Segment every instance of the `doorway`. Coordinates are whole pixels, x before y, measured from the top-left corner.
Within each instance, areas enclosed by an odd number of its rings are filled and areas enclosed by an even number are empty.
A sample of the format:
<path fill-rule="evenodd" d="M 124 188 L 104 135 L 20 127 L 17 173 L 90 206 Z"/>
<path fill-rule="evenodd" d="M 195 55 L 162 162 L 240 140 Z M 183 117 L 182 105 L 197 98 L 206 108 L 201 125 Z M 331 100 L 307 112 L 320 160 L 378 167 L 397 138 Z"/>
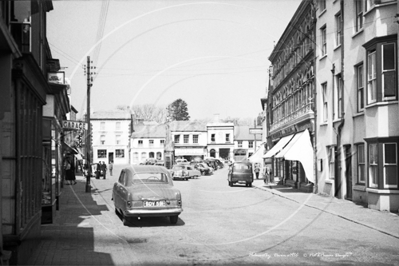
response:
<path fill-rule="evenodd" d="M 108 155 L 108 165 L 110 162 L 114 162 L 114 153 L 113 152 L 109 152 Z"/>
<path fill-rule="evenodd" d="M 352 200 L 352 162 L 351 145 L 346 145 L 344 146 L 345 152 L 345 169 L 346 189 L 346 199 L 348 200 Z"/>

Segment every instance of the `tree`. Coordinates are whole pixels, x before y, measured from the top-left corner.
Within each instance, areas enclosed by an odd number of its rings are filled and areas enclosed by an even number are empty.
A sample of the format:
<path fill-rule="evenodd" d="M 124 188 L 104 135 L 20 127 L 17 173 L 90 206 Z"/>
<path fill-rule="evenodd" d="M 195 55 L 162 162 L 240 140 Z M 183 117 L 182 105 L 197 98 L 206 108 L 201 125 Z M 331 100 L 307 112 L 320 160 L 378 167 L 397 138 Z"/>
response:
<path fill-rule="evenodd" d="M 171 121 L 186 121 L 190 119 L 190 117 L 188 111 L 187 103 L 183 100 L 182 99 L 178 99 L 173 102 L 167 107 L 168 115 L 168 119 Z"/>
<path fill-rule="evenodd" d="M 152 104 L 143 104 L 141 105 L 136 105 L 131 108 L 128 107 L 130 106 L 117 106 L 118 111 L 119 110 L 128 111 L 131 109 L 135 115 L 136 118 L 142 119 L 145 121 L 155 121 L 158 123 L 164 123 L 166 120 L 167 114 L 167 110 L 166 112 L 165 107 L 159 107 Z"/>

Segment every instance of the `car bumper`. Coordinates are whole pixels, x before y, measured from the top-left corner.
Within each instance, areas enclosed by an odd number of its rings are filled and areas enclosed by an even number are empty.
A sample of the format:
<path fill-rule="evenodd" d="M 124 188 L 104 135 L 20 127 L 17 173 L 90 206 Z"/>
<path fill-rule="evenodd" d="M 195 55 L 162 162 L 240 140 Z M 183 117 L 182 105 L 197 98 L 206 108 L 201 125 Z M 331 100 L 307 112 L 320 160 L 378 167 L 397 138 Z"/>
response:
<path fill-rule="evenodd" d="M 154 210 L 144 209 L 132 210 L 128 210 L 125 212 L 125 216 L 128 217 L 161 217 L 166 216 L 164 217 L 178 215 L 184 210 L 181 208 L 174 208 L 172 209 L 162 209 Z"/>

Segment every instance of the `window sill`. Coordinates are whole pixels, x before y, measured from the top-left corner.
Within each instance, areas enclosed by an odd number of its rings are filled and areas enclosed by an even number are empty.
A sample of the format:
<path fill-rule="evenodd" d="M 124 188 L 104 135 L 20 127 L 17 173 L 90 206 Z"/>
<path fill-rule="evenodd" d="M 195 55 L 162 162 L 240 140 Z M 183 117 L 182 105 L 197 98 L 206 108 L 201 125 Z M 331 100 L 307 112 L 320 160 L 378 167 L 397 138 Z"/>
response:
<path fill-rule="evenodd" d="M 332 184 L 334 183 L 334 179 L 327 179 L 326 178 L 325 183 Z"/>
<path fill-rule="evenodd" d="M 343 121 L 345 119 L 341 118 L 339 118 L 334 120 L 333 119 L 333 124 L 335 124 Z"/>
<path fill-rule="evenodd" d="M 319 15 L 318 17 L 320 18 L 325 12 L 326 14 L 326 9 L 324 9 Z"/>
<path fill-rule="evenodd" d="M 352 39 L 355 38 L 359 35 L 364 32 L 364 28 L 362 28 L 356 32 L 352 35 Z"/>
<path fill-rule="evenodd" d="M 353 186 L 353 189 L 357 191 L 360 191 L 365 192 L 366 190 L 366 185 L 364 184 L 357 184 Z"/>
<path fill-rule="evenodd" d="M 327 58 L 327 54 L 323 55 L 319 58 L 319 62 L 320 61 L 324 59 Z"/>
<path fill-rule="evenodd" d="M 334 48 L 334 51 L 339 50 L 337 49 L 341 48 L 341 44 L 340 44 Z"/>
<path fill-rule="evenodd" d="M 352 117 L 355 118 L 359 117 L 364 116 L 364 112 L 362 111 L 363 112 L 359 112 L 353 115 Z"/>
<path fill-rule="evenodd" d="M 328 125 L 328 123 L 326 122 L 322 122 L 324 123 L 320 123 L 319 126 L 324 127 Z"/>
<path fill-rule="evenodd" d="M 392 5 L 396 5 L 396 1 L 394 2 L 386 3 L 376 4 L 372 6 L 369 10 L 364 13 L 364 16 L 366 16 L 370 13 L 377 9 L 378 8 L 387 6 Z"/>
<path fill-rule="evenodd" d="M 379 194 L 399 194 L 399 190 L 395 189 L 383 189 L 371 188 L 367 188 L 366 191 L 369 192 Z"/>
<path fill-rule="evenodd" d="M 398 101 L 396 100 L 392 101 L 387 101 L 379 102 L 375 102 L 366 106 L 365 105 L 365 109 L 367 109 L 375 107 L 384 106 L 389 105 L 398 104 Z"/>

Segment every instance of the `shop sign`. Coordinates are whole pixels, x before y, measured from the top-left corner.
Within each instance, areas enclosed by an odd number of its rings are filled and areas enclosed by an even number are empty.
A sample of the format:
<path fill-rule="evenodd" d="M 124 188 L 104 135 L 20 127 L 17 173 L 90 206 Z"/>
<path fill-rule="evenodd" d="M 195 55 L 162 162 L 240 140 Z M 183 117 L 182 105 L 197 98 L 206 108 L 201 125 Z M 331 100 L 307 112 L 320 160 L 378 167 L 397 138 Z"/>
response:
<path fill-rule="evenodd" d="M 62 125 L 64 130 L 81 130 L 86 129 L 86 123 L 81 121 L 64 120 Z"/>
<path fill-rule="evenodd" d="M 49 73 L 48 74 L 48 82 L 51 83 L 61 84 L 65 84 L 65 72 L 51 72 Z"/>

